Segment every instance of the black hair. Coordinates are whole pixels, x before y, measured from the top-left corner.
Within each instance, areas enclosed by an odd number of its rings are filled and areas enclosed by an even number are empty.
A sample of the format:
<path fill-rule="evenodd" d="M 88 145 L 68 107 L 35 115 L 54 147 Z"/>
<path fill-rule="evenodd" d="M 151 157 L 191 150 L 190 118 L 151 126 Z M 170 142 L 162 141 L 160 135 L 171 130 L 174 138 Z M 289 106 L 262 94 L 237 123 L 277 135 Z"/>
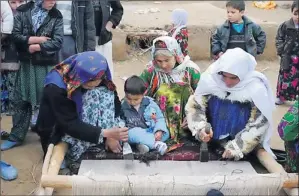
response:
<path fill-rule="evenodd" d="M 294 0 L 294 1 L 291 6 L 291 11 L 292 13 L 294 9 L 297 8 L 298 10 L 299 6 L 298 0 Z"/>
<path fill-rule="evenodd" d="M 125 81 L 124 88 L 124 90 L 126 94 L 137 95 L 143 95 L 147 89 L 144 80 L 139 77 L 135 75 L 134 75 L 130 77 Z"/>
<path fill-rule="evenodd" d="M 240 11 L 240 12 L 245 10 L 245 2 L 242 0 L 230 0 L 232 1 L 227 1 L 226 6 L 227 7 L 231 7 Z"/>

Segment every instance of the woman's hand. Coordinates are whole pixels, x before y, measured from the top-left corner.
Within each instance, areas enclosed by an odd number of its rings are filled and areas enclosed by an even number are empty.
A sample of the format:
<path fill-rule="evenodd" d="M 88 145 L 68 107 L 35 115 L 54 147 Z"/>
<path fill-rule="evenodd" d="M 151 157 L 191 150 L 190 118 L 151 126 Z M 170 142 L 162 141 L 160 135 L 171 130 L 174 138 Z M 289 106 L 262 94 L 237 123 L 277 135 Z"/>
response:
<path fill-rule="evenodd" d="M 187 129 L 188 127 L 187 117 L 186 119 L 185 117 L 181 125 L 182 130 L 183 129 Z"/>
<path fill-rule="evenodd" d="M 113 139 L 119 141 L 128 141 L 128 128 L 124 127 L 125 128 L 120 128 L 114 127 L 116 128 L 107 129 L 103 130 L 103 135 L 104 137 Z"/>
<path fill-rule="evenodd" d="M 210 131 L 210 133 L 208 134 L 206 133 L 205 128 L 203 129 L 198 133 L 199 135 L 199 139 L 204 142 L 209 142 L 213 136 L 213 132 L 211 128 Z"/>
<path fill-rule="evenodd" d="M 110 150 L 114 153 L 120 153 L 122 150 L 122 148 L 118 140 L 113 139 L 111 138 L 107 138 L 105 145 L 107 151 L 108 149 Z"/>
<path fill-rule="evenodd" d="M 155 134 L 155 141 L 161 141 L 163 133 L 162 131 L 157 131 Z"/>

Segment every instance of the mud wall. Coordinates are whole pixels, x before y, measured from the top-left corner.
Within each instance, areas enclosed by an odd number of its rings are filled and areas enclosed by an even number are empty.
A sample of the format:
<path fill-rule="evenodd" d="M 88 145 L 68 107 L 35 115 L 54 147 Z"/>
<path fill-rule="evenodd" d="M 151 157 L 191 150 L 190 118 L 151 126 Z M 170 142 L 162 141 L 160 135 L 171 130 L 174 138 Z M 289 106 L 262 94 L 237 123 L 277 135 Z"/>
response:
<path fill-rule="evenodd" d="M 211 33 L 215 31 L 217 25 L 199 25 L 195 26 L 188 26 L 189 32 L 189 48 L 190 55 L 193 60 L 206 60 L 210 59 L 210 41 Z M 130 47 L 126 44 L 126 40 L 127 32 L 118 30 L 113 32 L 113 60 L 120 61 L 125 60 L 129 58 L 129 54 L 133 52 Z M 267 38 L 267 42 L 264 54 L 258 57 L 259 60 L 273 60 L 277 59 L 275 43 L 275 38 L 278 26 L 277 24 L 273 23 L 265 23 L 261 24 L 262 29 L 266 32 Z"/>

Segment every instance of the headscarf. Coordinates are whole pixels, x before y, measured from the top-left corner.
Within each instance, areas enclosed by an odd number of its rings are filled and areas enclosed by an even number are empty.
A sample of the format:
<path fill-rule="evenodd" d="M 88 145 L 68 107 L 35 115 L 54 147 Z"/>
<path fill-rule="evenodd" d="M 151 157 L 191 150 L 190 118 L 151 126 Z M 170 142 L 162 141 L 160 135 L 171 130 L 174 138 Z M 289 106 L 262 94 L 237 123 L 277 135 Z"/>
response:
<path fill-rule="evenodd" d="M 172 11 L 171 19 L 173 24 L 174 24 L 173 30 L 172 29 L 171 32 L 173 31 L 172 35 L 173 38 L 175 38 L 178 33 L 181 29 L 186 27 L 188 19 L 188 14 L 186 10 L 182 9 L 176 9 Z"/>
<path fill-rule="evenodd" d="M 275 156 L 271 150 L 269 142 L 272 135 L 273 122 L 272 121 L 272 113 L 275 108 L 274 96 L 272 95 L 272 91 L 268 79 L 262 73 L 255 71 L 255 68 L 257 63 L 254 57 L 240 48 L 236 48 L 232 49 L 229 49 L 215 62 L 203 73 L 201 79 L 195 92 L 195 98 L 198 103 L 201 96 L 206 95 L 212 94 L 216 94 L 219 92 L 227 92 L 231 93 L 242 90 L 246 89 L 255 105 L 267 119 L 270 125 L 263 140 L 263 147 L 270 153 L 275 157 Z M 238 84 L 231 88 L 227 87 L 222 80 L 222 76 L 218 74 L 220 72 L 226 72 L 237 76 L 241 80 Z"/>
<path fill-rule="evenodd" d="M 181 51 L 181 49 L 175 38 L 168 36 L 162 36 L 157 38 L 153 41 L 152 52 L 152 61 L 149 63 L 148 68 L 154 72 L 152 80 L 157 76 L 158 83 L 154 85 L 158 87 L 158 86 L 163 83 L 167 83 L 168 84 L 178 82 L 182 82 L 180 80 L 185 73 L 188 72 L 187 68 L 193 68 L 198 71 L 200 71 L 199 67 L 195 63 L 191 61 L 189 56 L 184 57 L 184 56 Z M 176 63 L 173 67 L 172 71 L 170 73 L 166 73 L 163 69 L 159 68 L 155 60 L 155 55 L 160 51 L 165 51 L 165 52 L 170 54 L 175 57 Z M 152 85 L 154 81 L 151 81 L 150 84 Z M 148 88 L 152 88 L 151 86 Z"/>
<path fill-rule="evenodd" d="M 77 108 L 78 113 L 80 114 L 82 109 L 82 95 L 83 97 L 82 91 L 78 89 L 81 85 L 93 80 L 98 79 L 102 79 L 102 85 L 106 86 L 110 90 L 114 92 L 116 88 L 114 84 L 111 80 L 111 74 L 108 65 L 107 61 L 104 56 L 103 56 L 97 52 L 93 51 L 89 51 L 87 52 L 79 53 L 72 56 L 68 58 L 59 64 L 54 68 L 62 77 L 66 85 L 66 89 L 68 98 L 76 102 Z"/>
<path fill-rule="evenodd" d="M 44 0 L 35 0 L 34 7 L 31 12 L 32 18 L 33 28 L 34 32 L 37 32 L 38 29 L 44 21 L 47 16 L 49 11 L 43 8 L 43 4 Z"/>

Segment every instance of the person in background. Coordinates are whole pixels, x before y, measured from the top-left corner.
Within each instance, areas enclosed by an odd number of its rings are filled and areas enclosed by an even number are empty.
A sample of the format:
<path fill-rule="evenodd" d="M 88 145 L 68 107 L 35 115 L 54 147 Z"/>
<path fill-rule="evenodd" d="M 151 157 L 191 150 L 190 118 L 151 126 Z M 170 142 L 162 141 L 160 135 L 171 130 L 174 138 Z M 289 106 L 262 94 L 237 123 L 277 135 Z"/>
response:
<path fill-rule="evenodd" d="M 282 23 L 279 27 L 277 32 L 276 41 L 277 54 L 281 57 L 280 64 L 280 68 L 278 78 L 276 96 L 276 104 L 279 105 L 283 104 L 287 101 L 293 101 L 297 99 L 299 94 L 299 84 L 298 86 L 299 80 L 299 20 L 298 1 L 294 1 L 291 7 L 292 18 Z"/>
<path fill-rule="evenodd" d="M 181 48 L 181 50 L 184 56 L 187 56 L 188 54 L 188 31 L 187 27 L 188 15 L 187 11 L 183 9 L 176 9 L 172 11 L 171 20 L 172 18 L 172 28 L 169 33 L 168 35 L 176 39 Z"/>
<path fill-rule="evenodd" d="M 249 18 L 244 15 L 245 9 L 245 2 L 241 0 L 233 0 L 226 3 L 227 15 L 228 19 L 224 24 L 217 28 L 212 36 L 211 41 L 211 51 L 214 59 L 218 59 L 222 54 L 226 52 L 227 49 L 232 49 L 238 47 L 249 53 L 255 57 L 263 53 L 266 43 L 266 35 L 259 25 L 250 20 Z"/>
<path fill-rule="evenodd" d="M 13 42 L 11 33 L 13 28 L 13 17 L 16 13 L 16 9 L 22 4 L 24 4 L 24 0 L 11 0 L 7 1 L 1 1 L 1 60 L 1 113 L 5 112 L 9 115 L 13 114 L 13 105 L 14 90 L 16 79 L 16 75 L 19 68 L 19 61 L 17 55 L 16 56 L 17 51 L 14 42 Z M 6 131 L 1 130 L 1 135 L 9 134 Z"/>
<path fill-rule="evenodd" d="M 299 171 L 298 167 L 299 153 L 299 132 L 298 134 L 299 126 L 299 119 L 298 115 L 299 109 L 299 104 L 298 100 L 296 101 L 295 101 L 294 105 L 290 107 L 288 111 L 283 117 L 281 121 L 278 126 L 278 132 L 280 137 L 284 140 L 286 153 L 287 155 L 286 160 L 285 170 L 290 173 L 298 173 Z"/>
<path fill-rule="evenodd" d="M 122 102 L 123 119 L 125 119 L 126 125 L 129 129 L 129 137 L 128 142 L 132 144 L 137 144 L 137 148 L 139 152 L 143 154 L 149 152 L 149 150 L 155 149 L 162 155 L 164 155 L 167 149 L 167 146 L 165 142 L 169 137 L 169 132 L 166 123 L 165 119 L 161 110 L 152 98 L 145 96 L 144 95 L 147 89 L 144 81 L 139 77 L 134 75 L 129 78 L 125 81 L 124 89 L 125 93 L 125 98 Z"/>
<path fill-rule="evenodd" d="M 20 62 L 20 69 L 17 74 L 15 96 L 15 101 L 14 108 L 15 112 L 13 118 L 14 121 L 9 138 L 1 144 L 1 150 L 6 150 L 22 144 L 28 132 L 33 109 L 39 106 L 42 94 L 44 79 L 47 74 L 58 61 L 57 55 L 62 45 L 63 39 L 63 21 L 62 14 L 54 6 L 57 0 L 36 0 L 35 2 L 31 1 L 17 8 L 17 13 L 14 20 L 14 25 L 12 33 L 12 38 L 16 45 Z"/>
<path fill-rule="evenodd" d="M 59 61 L 62 61 L 67 58 L 77 53 L 80 53 L 86 51 L 95 51 L 95 40 L 94 35 L 95 37 L 94 18 L 94 14 L 92 10 L 92 6 L 90 1 L 78 0 L 79 1 L 75 0 L 71 1 L 56 1 L 56 7 L 63 15 L 64 26 L 63 27 L 64 32 L 63 43 L 61 50 L 59 52 Z M 31 124 L 31 129 L 36 123 L 38 112 L 38 108 L 35 108 L 32 115 Z"/>
<path fill-rule="evenodd" d="M 96 0 L 92 0 L 94 11 L 96 34 L 96 51 L 103 55 L 107 60 L 112 75 L 112 79 L 113 79 L 114 71 L 112 55 L 112 29 L 116 28 L 119 24 L 122 18 L 123 14 L 123 8 L 120 1 L 119 0 L 111 1 Z"/>

